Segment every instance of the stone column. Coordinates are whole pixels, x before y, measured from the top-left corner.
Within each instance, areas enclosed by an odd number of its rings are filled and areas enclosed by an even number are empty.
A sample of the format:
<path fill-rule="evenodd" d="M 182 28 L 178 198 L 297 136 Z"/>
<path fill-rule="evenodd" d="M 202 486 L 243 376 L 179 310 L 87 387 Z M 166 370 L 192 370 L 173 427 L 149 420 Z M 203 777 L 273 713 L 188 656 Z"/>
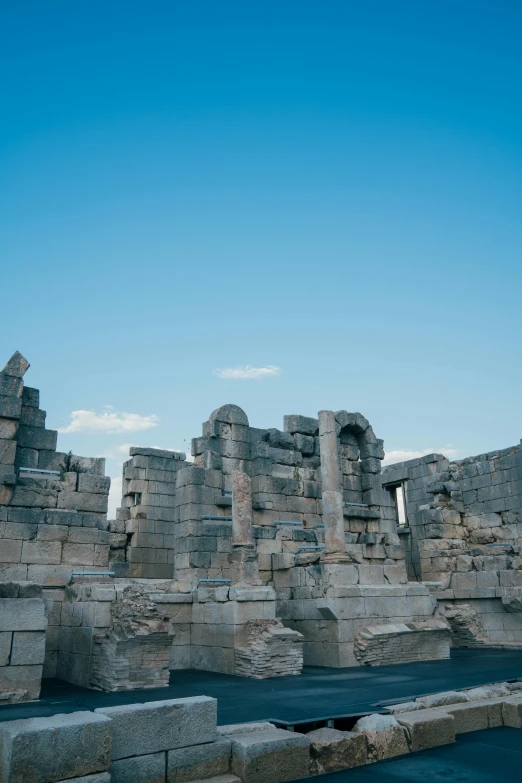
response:
<path fill-rule="evenodd" d="M 233 583 L 253 585 L 261 585 L 259 574 L 257 551 L 254 543 L 252 526 L 253 520 L 251 482 L 250 477 L 242 471 L 233 471 L 232 476 L 232 552 L 229 557 L 231 567 Z"/>
<path fill-rule="evenodd" d="M 239 471 L 232 472 L 232 546 L 253 547 L 254 543 L 252 529 L 253 520 L 252 507 L 252 502 L 251 479 L 246 473 Z"/>
<path fill-rule="evenodd" d="M 323 517 L 325 536 L 325 552 L 324 561 L 332 563 L 350 562 L 351 558 L 346 554 L 343 508 L 343 493 L 342 489 L 335 415 L 332 411 L 321 411 L 318 413 L 319 423 Z"/>

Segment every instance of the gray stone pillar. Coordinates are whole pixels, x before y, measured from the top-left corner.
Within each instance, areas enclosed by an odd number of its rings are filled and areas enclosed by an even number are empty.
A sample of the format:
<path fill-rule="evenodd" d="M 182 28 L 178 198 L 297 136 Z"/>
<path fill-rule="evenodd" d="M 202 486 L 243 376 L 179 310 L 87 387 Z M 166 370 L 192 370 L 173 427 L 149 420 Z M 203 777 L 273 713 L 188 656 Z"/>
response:
<path fill-rule="evenodd" d="M 320 452 L 321 464 L 322 496 L 323 517 L 325 536 L 325 550 L 324 561 L 333 563 L 348 562 L 352 560 L 346 552 L 343 507 L 343 493 L 342 489 L 335 415 L 332 411 L 320 411 L 318 415 L 319 419 Z"/>
<path fill-rule="evenodd" d="M 259 576 L 258 559 L 253 534 L 252 525 L 253 521 L 251 483 L 250 477 L 242 471 L 233 471 L 232 476 L 232 552 L 229 556 L 233 583 L 253 585 L 260 585 L 261 581 Z"/>
<path fill-rule="evenodd" d="M 252 502 L 251 479 L 247 474 L 241 471 L 234 471 L 232 474 L 232 546 L 241 546 L 254 547 L 254 542 L 252 528 L 253 521 L 252 506 Z"/>

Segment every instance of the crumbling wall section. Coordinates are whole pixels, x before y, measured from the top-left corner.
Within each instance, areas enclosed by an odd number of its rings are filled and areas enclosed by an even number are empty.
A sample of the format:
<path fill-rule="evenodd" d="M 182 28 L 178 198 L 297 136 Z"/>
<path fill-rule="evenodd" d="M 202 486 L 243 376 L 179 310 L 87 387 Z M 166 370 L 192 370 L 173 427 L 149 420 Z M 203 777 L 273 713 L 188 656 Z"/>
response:
<path fill-rule="evenodd" d="M 245 638 L 243 643 L 235 649 L 235 675 L 261 679 L 279 676 L 300 675 L 303 664 L 302 635 L 289 628 L 285 628 L 280 620 L 252 620 L 247 623 L 243 633 Z"/>
<path fill-rule="evenodd" d="M 46 412 L 40 408 L 39 391 L 24 385 L 23 378 L 30 364 L 17 351 L 0 373 L 0 580 L 28 580 L 54 589 L 46 595 L 52 600 L 46 646 L 45 675 L 51 677 L 56 675 L 58 635 L 64 586 L 71 582 L 74 572 L 108 569 L 109 563 L 109 534 L 106 516 L 110 479 L 104 475 L 105 461 L 100 458 L 88 458 L 57 451 L 57 432 L 45 427 Z"/>
<path fill-rule="evenodd" d="M 354 647 L 354 654 L 359 664 L 363 666 L 376 666 L 415 662 L 423 660 L 435 660 L 446 659 L 450 657 L 450 627 L 445 619 L 438 617 L 422 622 L 411 622 L 396 624 L 388 624 L 368 625 L 360 629 L 355 638 Z"/>
<path fill-rule="evenodd" d="M 82 686 L 110 691 L 116 691 L 167 686 L 169 676 L 169 663 L 174 632 L 170 623 L 144 586 L 119 584 L 115 586 L 99 584 L 79 584 L 66 588 L 66 599 L 62 607 L 62 625 L 60 635 L 58 663 L 58 677 Z"/>

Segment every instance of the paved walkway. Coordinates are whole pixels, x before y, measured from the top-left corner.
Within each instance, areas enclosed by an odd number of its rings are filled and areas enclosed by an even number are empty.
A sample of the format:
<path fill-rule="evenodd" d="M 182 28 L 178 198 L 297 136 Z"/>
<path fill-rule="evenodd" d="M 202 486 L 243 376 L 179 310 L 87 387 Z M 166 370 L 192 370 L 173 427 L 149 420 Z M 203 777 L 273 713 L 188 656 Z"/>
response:
<path fill-rule="evenodd" d="M 504 680 L 522 678 L 522 650 L 454 650 L 449 660 L 383 667 L 334 669 L 306 667 L 300 676 L 259 680 L 255 680 L 192 670 L 172 671 L 168 688 L 116 693 L 106 693 L 84 689 L 58 680 L 44 680 L 40 701 L 27 704 L 0 707 L 0 721 L 48 715 L 121 704 L 205 695 L 218 698 L 218 720 L 220 724 L 273 718 L 289 723 L 348 714 L 360 714 L 379 709 L 383 702 L 405 700 L 421 695 L 450 689 L 476 686 Z"/>

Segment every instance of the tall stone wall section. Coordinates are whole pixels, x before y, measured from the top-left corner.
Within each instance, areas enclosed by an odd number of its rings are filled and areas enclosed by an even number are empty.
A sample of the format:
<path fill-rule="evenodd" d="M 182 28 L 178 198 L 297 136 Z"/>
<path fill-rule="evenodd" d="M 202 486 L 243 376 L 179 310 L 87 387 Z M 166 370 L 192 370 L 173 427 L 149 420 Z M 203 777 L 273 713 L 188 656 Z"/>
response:
<path fill-rule="evenodd" d="M 174 574 L 174 524 L 176 520 L 176 483 L 178 471 L 187 465 L 184 453 L 150 448 L 132 447 L 130 451 L 130 459 L 123 464 L 122 505 L 117 511 L 116 519 L 111 526 L 111 559 L 117 575 L 141 578 L 172 578 Z"/>
<path fill-rule="evenodd" d="M 453 462 L 438 454 L 391 466 L 381 476 L 385 487 L 401 480 L 405 484 L 407 503 L 407 526 L 402 535 L 409 543 L 408 551 L 411 570 L 419 581 L 429 581 L 439 585 L 435 593 L 444 608 L 451 601 L 468 604 L 478 616 L 488 643 L 504 644 L 522 643 L 522 617 L 516 596 L 513 603 L 512 594 L 522 591 L 522 444 Z"/>
<path fill-rule="evenodd" d="M 0 373 L 0 580 L 36 582 L 50 589 L 45 598 L 51 601 L 45 667 L 45 676 L 54 676 L 56 671 L 60 617 L 64 586 L 71 582 L 74 572 L 107 570 L 109 565 L 109 533 L 106 516 L 110 478 L 104 476 L 105 459 L 82 457 L 57 451 L 57 432 L 45 428 L 45 412 L 39 408 L 39 391 L 24 385 L 23 378 L 30 364 L 16 352 Z"/>

